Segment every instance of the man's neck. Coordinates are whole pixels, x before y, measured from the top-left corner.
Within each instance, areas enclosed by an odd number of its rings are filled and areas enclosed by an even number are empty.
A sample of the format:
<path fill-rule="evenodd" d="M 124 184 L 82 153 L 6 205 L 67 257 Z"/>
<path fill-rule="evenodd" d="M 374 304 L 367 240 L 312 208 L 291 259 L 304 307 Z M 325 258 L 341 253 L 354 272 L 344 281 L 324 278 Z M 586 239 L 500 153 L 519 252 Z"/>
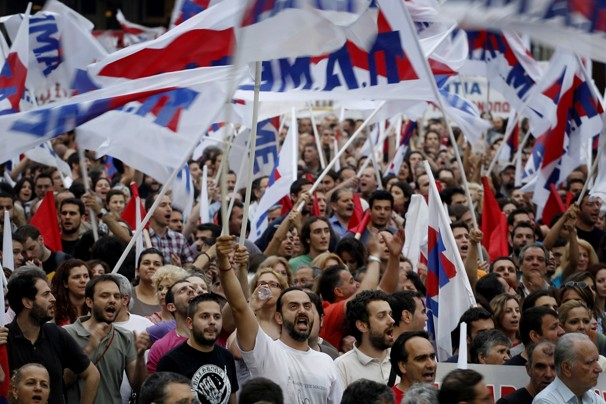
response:
<path fill-rule="evenodd" d="M 593 230 L 594 226 L 593 224 L 589 223 L 587 223 L 579 219 L 578 219 L 576 223 L 576 227 L 580 230 L 587 232 L 591 232 Z"/>
<path fill-rule="evenodd" d="M 359 351 L 368 356 L 375 359 L 382 360 L 386 357 L 388 350 L 386 349 L 378 349 L 371 344 L 368 340 L 366 336 L 362 336 L 362 342 L 357 348 Z"/>
<path fill-rule="evenodd" d="M 68 233 L 62 232 L 61 235 L 61 239 L 67 241 L 73 241 L 78 240 L 79 236 L 77 231 L 72 233 Z"/>
<path fill-rule="evenodd" d="M 210 345 L 204 345 L 198 344 L 192 336 L 191 335 L 187 341 L 187 344 L 191 347 L 199 351 L 208 353 L 213 351 L 215 347 L 215 345 L 214 344 Z"/>
<path fill-rule="evenodd" d="M 130 317 L 130 314 L 127 308 L 128 307 L 123 306 L 121 310 L 119 312 L 115 320 L 117 322 L 125 322 L 129 321 Z"/>
<path fill-rule="evenodd" d="M 168 226 L 162 226 L 153 220 L 150 221 L 150 226 L 156 234 L 160 236 L 164 236 L 168 230 Z"/>
<path fill-rule="evenodd" d="M 16 318 L 17 323 L 24 337 L 29 340 L 32 344 L 36 342 L 39 336 L 40 331 L 41 327 L 33 322 L 29 316 L 29 311 L 23 310 Z"/>
<path fill-rule="evenodd" d="M 335 216 L 341 225 L 342 225 L 346 228 L 348 227 L 351 216 L 348 218 L 346 218 L 335 213 Z"/>
<path fill-rule="evenodd" d="M 43 246 L 43 250 L 42 255 L 41 262 L 45 262 L 49 259 L 51 255 L 51 251 L 45 246 Z"/>
<path fill-rule="evenodd" d="M 107 331 L 106 336 L 112 328 L 112 323 L 108 323 L 102 322 L 97 321 L 93 315 L 92 314 L 89 318 L 81 323 L 84 328 L 90 332 L 92 332 L 96 329 L 99 324 L 106 324 L 110 325 L 107 327 Z"/>
<path fill-rule="evenodd" d="M 317 257 L 319 255 L 327 251 L 319 251 L 311 247 L 308 255 L 312 258 L 312 259 Z"/>
<path fill-rule="evenodd" d="M 178 335 L 184 337 L 190 337 L 190 331 L 186 323 L 186 316 L 176 313 L 175 318 L 176 326 L 175 330 L 177 334 Z"/>
<path fill-rule="evenodd" d="M 288 335 L 288 332 L 282 327 L 280 339 L 284 344 L 293 349 L 301 351 L 308 351 L 310 348 L 308 340 L 305 340 L 301 342 L 294 339 Z"/>

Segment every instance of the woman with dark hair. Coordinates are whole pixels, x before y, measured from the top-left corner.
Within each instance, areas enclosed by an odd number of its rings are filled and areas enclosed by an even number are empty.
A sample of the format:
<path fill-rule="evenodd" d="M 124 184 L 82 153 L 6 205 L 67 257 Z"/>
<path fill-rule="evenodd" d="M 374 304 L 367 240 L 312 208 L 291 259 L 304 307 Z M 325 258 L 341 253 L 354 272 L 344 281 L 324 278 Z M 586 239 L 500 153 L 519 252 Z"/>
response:
<path fill-rule="evenodd" d="M 107 274 L 111 272 L 111 268 L 103 261 L 98 259 L 94 259 L 86 262 L 87 266 L 91 269 L 92 274 L 92 278 L 96 277 L 103 274 Z"/>
<path fill-rule="evenodd" d="M 389 191 L 394 197 L 394 201 L 393 210 L 398 214 L 402 216 L 407 212 L 411 197 L 414 192 L 408 184 L 404 182 L 395 182 L 390 186 Z"/>
<path fill-rule="evenodd" d="M 367 250 L 362 242 L 352 237 L 341 238 L 337 244 L 334 252 L 341 258 L 352 274 L 353 274 L 360 268 L 366 265 L 367 257 Z"/>
<path fill-rule="evenodd" d="M 131 297 L 133 304 L 131 312 L 142 316 L 151 316 L 160 309 L 158 298 L 157 289 L 154 285 L 152 278 L 158 269 L 164 265 L 164 258 L 162 252 L 154 248 L 147 248 L 141 253 L 136 271 L 135 286 Z"/>
<path fill-rule="evenodd" d="M 20 204 L 24 211 L 26 218 L 30 217 L 31 206 L 32 202 L 35 197 L 33 181 L 29 177 L 25 177 L 16 182 L 14 188 L 14 192 L 16 197 L 15 204 Z"/>
<path fill-rule="evenodd" d="M 56 300 L 54 314 L 54 320 L 57 325 L 61 326 L 74 323 L 78 317 L 85 315 L 89 310 L 85 303 L 85 289 L 87 284 L 92 276 L 92 272 L 84 261 L 77 259 L 68 259 L 61 264 L 57 269 L 51 283 L 51 290 Z"/>

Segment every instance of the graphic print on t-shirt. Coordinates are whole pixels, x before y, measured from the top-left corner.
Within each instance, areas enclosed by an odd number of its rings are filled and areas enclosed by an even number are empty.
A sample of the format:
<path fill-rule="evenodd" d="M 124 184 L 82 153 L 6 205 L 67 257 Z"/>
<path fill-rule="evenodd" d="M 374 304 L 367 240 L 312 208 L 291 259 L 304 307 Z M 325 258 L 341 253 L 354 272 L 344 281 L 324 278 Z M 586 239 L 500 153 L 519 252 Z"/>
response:
<path fill-rule="evenodd" d="M 197 396 L 201 404 L 228 404 L 231 393 L 231 385 L 227 373 L 227 366 L 223 369 L 215 365 L 208 364 L 200 367 L 194 374 L 192 378 L 191 385 Z"/>

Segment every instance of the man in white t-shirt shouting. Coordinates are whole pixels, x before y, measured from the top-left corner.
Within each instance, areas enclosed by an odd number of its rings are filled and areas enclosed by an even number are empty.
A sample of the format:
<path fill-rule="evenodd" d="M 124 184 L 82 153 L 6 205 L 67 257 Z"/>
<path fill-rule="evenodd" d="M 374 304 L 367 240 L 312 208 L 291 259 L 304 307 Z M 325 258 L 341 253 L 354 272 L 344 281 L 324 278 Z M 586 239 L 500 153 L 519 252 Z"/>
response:
<path fill-rule="evenodd" d="M 220 278 L 226 297 L 231 307 L 237 328 L 237 340 L 244 360 L 250 371 L 252 378 L 262 376 L 272 380 L 282 387 L 286 403 L 340 403 L 343 389 L 338 371 L 332 360 L 328 355 L 315 351 L 309 347 L 308 340 L 313 324 L 312 302 L 306 292 L 299 288 L 289 288 L 282 292 L 276 303 L 275 321 L 282 326 L 280 339 L 274 341 L 260 328 L 253 311 L 249 307 L 239 282 L 229 263 L 228 255 L 234 250 L 234 236 L 222 236 L 217 239 L 216 246 Z"/>

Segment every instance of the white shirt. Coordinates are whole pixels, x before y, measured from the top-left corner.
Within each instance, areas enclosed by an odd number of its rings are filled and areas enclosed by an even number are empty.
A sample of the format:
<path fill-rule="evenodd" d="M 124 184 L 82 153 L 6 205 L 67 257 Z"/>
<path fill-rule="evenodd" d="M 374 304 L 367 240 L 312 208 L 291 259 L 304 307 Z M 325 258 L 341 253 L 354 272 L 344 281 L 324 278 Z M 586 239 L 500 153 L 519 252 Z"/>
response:
<path fill-rule="evenodd" d="M 557 376 L 553 382 L 537 395 L 532 402 L 534 404 L 578 404 L 579 402 L 575 395 Z M 605 404 L 604 399 L 595 393 L 592 388 L 583 394 L 582 399 L 582 404 Z"/>
<path fill-rule="evenodd" d="M 310 348 L 306 351 L 302 351 L 291 348 L 279 340 L 272 340 L 260 327 L 256 337 L 254 350 L 248 352 L 242 351 L 242 357 L 249 369 L 252 377 L 264 377 L 273 381 L 282 387 L 284 395 L 285 404 L 311 403 L 316 404 L 340 404 L 343 393 L 343 388 L 337 367 L 329 356 L 323 353 L 315 351 Z"/>
<path fill-rule="evenodd" d="M 357 380 L 362 378 L 371 380 L 381 384 L 388 384 L 391 369 L 390 354 L 390 348 L 383 360 L 371 357 L 360 351 L 354 343 L 354 348 L 333 361 L 340 372 L 343 384 L 346 386 Z"/>

